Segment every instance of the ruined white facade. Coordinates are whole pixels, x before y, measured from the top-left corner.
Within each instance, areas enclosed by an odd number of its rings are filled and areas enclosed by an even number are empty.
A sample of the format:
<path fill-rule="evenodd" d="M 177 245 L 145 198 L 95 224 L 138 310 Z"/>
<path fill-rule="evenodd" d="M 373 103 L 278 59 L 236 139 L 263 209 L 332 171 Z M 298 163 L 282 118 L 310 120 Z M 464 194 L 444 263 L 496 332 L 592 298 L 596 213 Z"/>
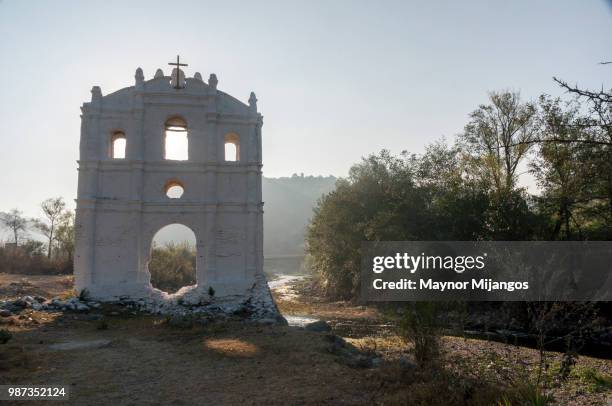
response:
<path fill-rule="evenodd" d="M 199 73 L 186 79 L 183 71 L 176 68 L 166 77 L 159 68 L 153 79 L 145 80 L 142 69 L 137 68 L 134 85 L 104 96 L 99 87 L 93 86 L 91 101 L 83 104 L 82 111 L 76 229 L 75 274 L 77 292 L 86 289 L 91 297 L 100 300 L 115 300 L 122 297 L 135 298 L 159 297 L 162 293 L 151 286 L 148 264 L 153 236 L 164 226 L 176 223 L 189 227 L 196 236 L 197 260 L 197 286 L 187 290 L 192 298 L 208 297 L 209 287 L 213 287 L 215 300 L 230 298 L 249 300 L 254 296 L 269 296 L 263 272 L 262 141 L 262 117 L 257 110 L 257 100 L 253 92 L 246 104 L 217 89 L 218 79 L 213 73 L 205 83 Z M 187 134 L 188 154 L 186 161 L 168 158 L 166 132 L 174 129 Z M 178 198 L 167 197 L 167 191 L 176 186 L 184 193 Z M 226 146 L 231 143 L 235 156 L 226 157 Z M 125 157 L 114 150 L 125 144 Z"/>

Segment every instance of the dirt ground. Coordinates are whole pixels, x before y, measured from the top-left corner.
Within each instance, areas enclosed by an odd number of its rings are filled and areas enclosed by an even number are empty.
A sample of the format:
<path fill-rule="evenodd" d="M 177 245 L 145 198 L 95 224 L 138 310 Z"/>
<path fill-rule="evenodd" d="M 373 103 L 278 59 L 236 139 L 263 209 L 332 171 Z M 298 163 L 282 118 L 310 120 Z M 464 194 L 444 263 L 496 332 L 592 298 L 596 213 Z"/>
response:
<path fill-rule="evenodd" d="M 26 295 L 47 297 L 48 298 L 71 294 L 74 279 L 73 276 L 59 275 L 52 275 L 48 276 L 40 275 L 19 275 L 0 273 L 0 299 L 14 299 Z"/>
<path fill-rule="evenodd" d="M 304 291 L 296 282 L 295 287 L 274 292 L 283 314 L 316 316 L 328 320 L 336 334 L 342 335 L 361 352 L 377 354 L 386 361 L 381 368 L 357 368 L 350 366 L 334 350 L 330 333 L 316 333 L 293 327 L 267 326 L 235 321 L 217 322 L 185 328 L 172 327 L 163 318 L 130 314 L 111 308 L 103 309 L 104 316 L 101 320 L 91 314 L 49 313 L 26 310 L 19 316 L 0 318 L 0 328 L 7 328 L 14 336 L 8 343 L 0 346 L 0 384 L 69 384 L 71 395 L 68 404 L 89 405 L 125 404 L 132 405 L 199 405 L 342 404 L 359 405 L 382 404 L 407 404 L 414 394 L 429 391 L 444 393 L 438 376 L 435 385 L 413 384 L 423 380 L 421 376 L 394 371 L 402 357 L 409 357 L 409 348 L 378 315 L 373 309 L 344 303 L 328 303 Z M 452 374 L 460 374 L 462 384 L 473 386 L 468 391 L 498 390 L 499 383 L 517 380 L 517 371 L 534 371 L 538 353 L 530 349 L 483 341 L 446 337 L 444 341 L 446 369 Z M 580 356 L 572 382 L 550 390 L 556 404 L 579 405 L 595 404 L 606 405 L 611 393 L 609 388 L 589 381 L 587 371 L 595 371 L 604 378 L 612 373 L 612 361 Z M 71 287 L 65 277 L 26 277 L 18 275 L 0 275 L 0 288 L 3 298 L 32 294 L 48 297 L 70 293 Z M 550 353 L 549 359 L 552 366 L 560 359 L 560 354 Z M 464 400 L 456 404 L 480 404 Z M 34 401 L 23 401 L 25 405 L 38 404 Z M 409 404 L 433 404 L 413 401 Z"/>
<path fill-rule="evenodd" d="M 96 405 L 119 404 L 182 404 L 187 405 L 236 404 L 249 405 L 272 404 L 372 404 L 371 394 L 364 389 L 368 374 L 344 365 L 329 351 L 330 341 L 325 335 L 291 327 L 266 326 L 237 322 L 216 323 L 184 329 L 169 326 L 163 318 L 105 311 L 106 329 L 99 320 L 90 320 L 89 315 L 39 312 L 26 310 L 19 317 L 0 319 L 13 334 L 13 338 L 8 344 L 0 345 L 0 384 L 63 384 L 71 387 L 70 404 Z M 72 288 L 63 277 L 47 277 L 2 274 L 0 278 L 0 291 L 3 299 L 26 295 L 54 296 L 68 294 Z M 28 405 L 38 403 L 33 401 L 23 401 Z"/>
<path fill-rule="evenodd" d="M 230 323 L 176 330 L 151 317 L 117 317 L 109 320 L 108 330 L 96 330 L 96 323 L 73 318 L 54 318 L 33 328 L 24 328 L 9 345 L 22 353 L 22 364 L 1 375 L 3 383 L 41 383 L 70 385 L 73 404 L 101 405 L 112 404 L 305 404 L 334 404 L 338 403 L 367 404 L 371 401 L 362 389 L 365 377 L 361 372 L 334 362 L 334 357 L 326 349 L 328 343 L 317 334 L 284 327 L 276 328 Z M 55 343 L 74 343 L 70 349 L 53 349 Z"/>

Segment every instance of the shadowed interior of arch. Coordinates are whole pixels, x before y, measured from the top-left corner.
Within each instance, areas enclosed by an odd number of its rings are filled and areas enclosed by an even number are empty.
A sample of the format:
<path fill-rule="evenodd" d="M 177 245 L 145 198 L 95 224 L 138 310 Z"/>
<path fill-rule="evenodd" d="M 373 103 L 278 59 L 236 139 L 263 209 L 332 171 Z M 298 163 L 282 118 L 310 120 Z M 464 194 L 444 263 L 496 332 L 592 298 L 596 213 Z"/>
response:
<path fill-rule="evenodd" d="M 151 284 L 156 288 L 169 293 L 174 293 L 183 287 L 196 284 L 196 238 L 194 232 L 188 227 L 184 225 L 175 223 L 166 226 L 160 229 L 154 236 L 152 240 L 148 267 L 151 277 Z"/>

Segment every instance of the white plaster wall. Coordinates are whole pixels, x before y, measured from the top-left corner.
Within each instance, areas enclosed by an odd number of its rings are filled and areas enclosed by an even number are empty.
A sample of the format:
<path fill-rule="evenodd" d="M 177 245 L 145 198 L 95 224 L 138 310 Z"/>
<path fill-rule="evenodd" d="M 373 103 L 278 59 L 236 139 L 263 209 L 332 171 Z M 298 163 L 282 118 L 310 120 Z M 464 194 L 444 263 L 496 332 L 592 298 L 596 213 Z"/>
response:
<path fill-rule="evenodd" d="M 197 284 L 204 291 L 211 285 L 219 297 L 245 294 L 253 285 L 258 275 L 263 275 L 261 177 L 261 117 L 253 103 L 247 105 L 199 80 L 188 78 L 184 89 L 177 90 L 170 87 L 170 77 L 161 77 L 147 81 L 139 80 L 137 75 L 135 85 L 104 96 L 94 87 L 91 101 L 82 106 L 82 116 L 76 230 L 75 273 L 77 290 L 87 289 L 92 296 L 99 299 L 114 299 L 121 296 L 144 297 L 153 293 L 147 268 L 152 240 L 157 231 L 167 225 L 177 223 L 188 226 L 196 235 L 197 257 Z M 189 161 L 163 160 L 165 121 L 178 115 L 187 122 L 189 146 Z M 240 162 L 224 162 L 224 135 L 231 132 L 240 136 Z M 113 159 L 109 156 L 111 137 L 116 130 L 126 134 L 126 159 Z M 164 187 L 169 180 L 178 180 L 185 188 L 181 199 L 167 199 Z"/>

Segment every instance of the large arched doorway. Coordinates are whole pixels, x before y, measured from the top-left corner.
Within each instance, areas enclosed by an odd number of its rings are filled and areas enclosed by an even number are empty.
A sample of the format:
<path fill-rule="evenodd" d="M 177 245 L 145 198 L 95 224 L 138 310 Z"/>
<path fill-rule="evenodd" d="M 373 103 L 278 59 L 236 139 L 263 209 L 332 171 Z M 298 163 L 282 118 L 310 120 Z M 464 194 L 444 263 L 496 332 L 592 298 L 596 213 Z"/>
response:
<path fill-rule="evenodd" d="M 196 285 L 196 237 L 193 231 L 185 225 L 174 223 L 166 226 L 157 231 L 152 240 L 148 266 L 151 279 L 151 283 L 153 287 L 168 293 L 174 293 L 186 286 Z"/>

